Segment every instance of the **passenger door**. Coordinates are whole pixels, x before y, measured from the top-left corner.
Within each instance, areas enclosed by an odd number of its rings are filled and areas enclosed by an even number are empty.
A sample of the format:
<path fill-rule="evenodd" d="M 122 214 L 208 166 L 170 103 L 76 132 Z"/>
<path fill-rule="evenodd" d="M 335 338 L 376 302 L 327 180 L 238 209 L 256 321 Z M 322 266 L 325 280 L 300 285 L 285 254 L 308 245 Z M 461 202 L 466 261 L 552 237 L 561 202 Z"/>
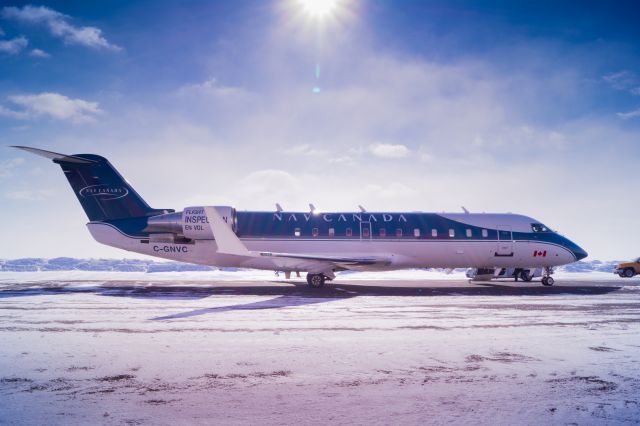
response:
<path fill-rule="evenodd" d="M 512 231 L 510 226 L 503 226 L 499 225 L 497 228 L 498 237 L 497 248 L 495 255 L 497 257 L 514 257 L 513 246 L 513 240 Z"/>
<path fill-rule="evenodd" d="M 362 221 L 364 222 L 360 222 L 360 236 L 361 240 L 366 241 L 370 241 L 372 237 L 371 234 L 371 230 L 372 230 L 370 222 L 366 222 Z"/>

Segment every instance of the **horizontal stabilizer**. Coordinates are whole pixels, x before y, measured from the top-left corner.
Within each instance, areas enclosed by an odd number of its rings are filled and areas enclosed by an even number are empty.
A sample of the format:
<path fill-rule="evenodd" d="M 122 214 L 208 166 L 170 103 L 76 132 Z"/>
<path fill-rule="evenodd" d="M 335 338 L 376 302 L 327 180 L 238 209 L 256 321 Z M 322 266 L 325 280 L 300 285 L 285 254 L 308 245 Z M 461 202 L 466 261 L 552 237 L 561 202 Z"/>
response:
<path fill-rule="evenodd" d="M 82 164 L 91 164 L 98 162 L 91 160 L 71 155 L 67 155 L 53 152 L 45 150 L 35 148 L 23 146 L 11 146 L 11 147 L 26 151 L 36 155 L 51 159 L 55 162 L 60 163 L 60 162 Z"/>

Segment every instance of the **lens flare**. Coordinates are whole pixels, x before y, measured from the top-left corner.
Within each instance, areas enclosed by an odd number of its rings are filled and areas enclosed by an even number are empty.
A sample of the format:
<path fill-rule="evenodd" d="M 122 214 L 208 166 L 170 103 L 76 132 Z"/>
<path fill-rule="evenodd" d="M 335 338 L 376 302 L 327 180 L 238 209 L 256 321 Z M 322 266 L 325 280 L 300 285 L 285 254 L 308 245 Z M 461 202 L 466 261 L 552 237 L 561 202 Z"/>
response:
<path fill-rule="evenodd" d="M 296 38 L 295 43 L 302 43 L 313 44 L 313 54 L 315 58 L 314 81 L 311 90 L 313 94 L 319 94 L 323 89 L 321 82 L 321 63 L 324 57 L 332 53 L 333 46 L 340 44 L 334 42 L 344 36 L 344 29 L 347 23 L 351 23 L 355 19 L 356 13 L 355 3 L 359 0 L 281 0 L 282 10 L 287 14 L 287 21 L 291 23 L 300 36 Z"/>
<path fill-rule="evenodd" d="M 338 6 L 339 0 L 298 0 L 298 2 L 305 12 L 306 13 L 311 16 L 319 19 L 327 17 L 333 14 Z"/>

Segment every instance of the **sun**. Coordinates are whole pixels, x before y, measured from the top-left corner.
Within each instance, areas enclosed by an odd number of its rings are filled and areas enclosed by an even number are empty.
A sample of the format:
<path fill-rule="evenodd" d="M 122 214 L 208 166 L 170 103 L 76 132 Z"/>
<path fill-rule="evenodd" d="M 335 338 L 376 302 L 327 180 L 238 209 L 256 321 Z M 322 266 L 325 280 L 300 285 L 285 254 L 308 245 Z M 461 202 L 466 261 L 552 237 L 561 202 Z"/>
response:
<path fill-rule="evenodd" d="M 298 0 L 299 5 L 301 6 L 305 13 L 309 15 L 314 18 L 320 19 L 328 17 L 335 13 L 336 10 L 340 1 L 341 0 Z"/>

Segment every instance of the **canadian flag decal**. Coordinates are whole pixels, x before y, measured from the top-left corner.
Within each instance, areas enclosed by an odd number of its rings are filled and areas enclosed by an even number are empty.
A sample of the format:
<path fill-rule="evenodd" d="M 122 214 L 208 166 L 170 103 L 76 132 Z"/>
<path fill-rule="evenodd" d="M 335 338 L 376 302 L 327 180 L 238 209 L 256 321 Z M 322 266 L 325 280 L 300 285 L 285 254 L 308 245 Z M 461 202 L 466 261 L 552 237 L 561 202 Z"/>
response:
<path fill-rule="evenodd" d="M 546 257 L 547 253 L 547 251 L 546 250 L 542 251 L 534 250 L 533 257 L 538 257 L 538 256 L 542 257 Z"/>

